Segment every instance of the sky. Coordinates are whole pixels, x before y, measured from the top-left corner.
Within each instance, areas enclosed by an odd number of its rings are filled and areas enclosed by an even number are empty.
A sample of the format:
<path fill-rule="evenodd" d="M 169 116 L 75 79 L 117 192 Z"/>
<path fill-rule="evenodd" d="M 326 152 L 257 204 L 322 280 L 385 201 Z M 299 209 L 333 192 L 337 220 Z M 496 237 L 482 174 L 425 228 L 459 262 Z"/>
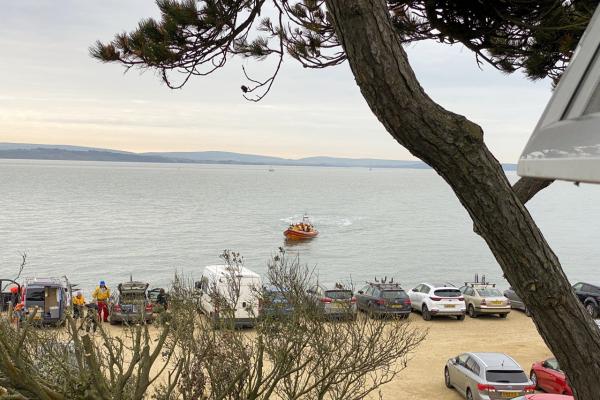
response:
<path fill-rule="evenodd" d="M 241 67 L 243 63 L 255 77 L 268 76 L 271 64 L 233 59 L 221 70 L 210 76 L 193 79 L 181 90 L 169 90 L 153 72 L 132 70 L 126 73 L 119 64 L 102 64 L 89 56 L 88 49 L 96 40 L 109 41 L 116 33 L 133 29 L 140 19 L 157 15 L 157 8 L 151 0 L 21 0 L 4 4 L 0 19 L 0 142 L 63 144 L 98 147 L 138 152 L 155 151 L 201 151 L 216 150 L 296 158 L 322 155 L 358 158 L 415 159 L 388 134 L 371 112 L 361 95 L 347 64 L 324 70 L 306 70 L 287 58 L 269 95 L 258 104 L 243 100 L 239 86 L 245 83 Z M 501 162 L 516 162 L 551 94 L 550 81 L 531 82 L 521 74 L 506 75 L 486 65 L 479 69 L 472 53 L 462 47 L 425 42 L 407 46 L 410 61 L 423 87 L 429 95 L 447 109 L 466 116 L 483 127 L 487 145 Z"/>

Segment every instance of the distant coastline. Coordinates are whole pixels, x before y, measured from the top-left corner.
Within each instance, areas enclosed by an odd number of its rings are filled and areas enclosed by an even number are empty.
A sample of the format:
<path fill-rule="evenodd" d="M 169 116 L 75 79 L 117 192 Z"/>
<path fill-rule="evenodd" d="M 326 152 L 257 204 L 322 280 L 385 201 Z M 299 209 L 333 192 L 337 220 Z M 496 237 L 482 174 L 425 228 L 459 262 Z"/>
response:
<path fill-rule="evenodd" d="M 108 149 L 63 145 L 12 143 L 0 143 L 0 159 L 60 160 L 91 161 L 128 162 L 169 163 L 218 164 L 249 165 L 290 166 L 341 167 L 430 169 L 428 165 L 420 161 L 387 160 L 379 159 L 362 159 L 331 157 L 312 157 L 293 159 L 257 155 L 215 151 L 187 152 L 163 152 L 137 153 Z M 516 164 L 503 164 L 504 170 L 516 170 Z"/>

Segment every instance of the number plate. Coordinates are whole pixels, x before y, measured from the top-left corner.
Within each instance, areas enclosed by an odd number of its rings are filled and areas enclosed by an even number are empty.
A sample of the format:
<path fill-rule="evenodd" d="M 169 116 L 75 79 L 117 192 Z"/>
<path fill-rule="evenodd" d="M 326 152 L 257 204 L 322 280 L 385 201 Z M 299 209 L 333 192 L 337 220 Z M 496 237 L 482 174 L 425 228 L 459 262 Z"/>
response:
<path fill-rule="evenodd" d="M 455 308 L 455 305 L 453 304 L 447 304 L 443 307 L 448 308 Z"/>
<path fill-rule="evenodd" d="M 510 399 L 516 397 L 520 395 L 520 392 L 502 392 L 501 395 L 502 398 L 508 398 Z"/>
<path fill-rule="evenodd" d="M 492 301 L 491 304 L 494 305 L 501 305 L 504 303 L 501 301 Z"/>
<path fill-rule="evenodd" d="M 402 305 L 398 304 L 393 304 L 389 306 L 392 308 L 402 308 Z"/>

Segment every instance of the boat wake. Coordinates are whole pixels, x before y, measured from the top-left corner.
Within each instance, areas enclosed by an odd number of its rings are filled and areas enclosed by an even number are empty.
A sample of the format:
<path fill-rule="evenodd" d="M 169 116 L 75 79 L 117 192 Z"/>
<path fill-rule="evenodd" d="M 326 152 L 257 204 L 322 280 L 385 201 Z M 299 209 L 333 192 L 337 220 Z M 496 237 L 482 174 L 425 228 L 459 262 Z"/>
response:
<path fill-rule="evenodd" d="M 339 218 L 323 216 L 322 217 L 316 216 L 311 216 L 311 221 L 316 225 L 321 226 L 348 227 L 365 218 L 363 217 L 345 217 Z M 280 221 L 290 224 L 302 219 L 302 214 L 297 214 L 292 216 L 280 219 Z"/>

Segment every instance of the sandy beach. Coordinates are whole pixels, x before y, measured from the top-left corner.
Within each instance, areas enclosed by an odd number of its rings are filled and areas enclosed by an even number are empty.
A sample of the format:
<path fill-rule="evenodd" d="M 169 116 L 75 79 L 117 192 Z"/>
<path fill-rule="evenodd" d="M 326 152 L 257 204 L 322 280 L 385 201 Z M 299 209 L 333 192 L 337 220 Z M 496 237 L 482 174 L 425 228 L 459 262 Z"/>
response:
<path fill-rule="evenodd" d="M 531 319 L 521 312 L 513 310 L 505 320 L 494 316 L 484 316 L 474 319 L 467 317 L 463 322 L 448 318 L 434 319 L 428 322 L 423 320 L 419 314 L 413 313 L 410 318 L 411 323 L 416 327 L 429 328 L 428 337 L 419 348 L 405 370 L 393 381 L 383 387 L 382 391 L 384 399 L 439 399 L 456 400 L 464 398 L 454 390 L 447 389 L 444 384 L 443 369 L 448 359 L 463 352 L 503 352 L 513 357 L 528 374 L 532 363 L 550 356 L 550 352 L 537 331 Z"/>
<path fill-rule="evenodd" d="M 528 375 L 531 363 L 552 356 L 530 319 L 523 312 L 513 310 L 505 320 L 494 316 L 484 316 L 474 319 L 467 317 L 463 322 L 452 318 L 438 318 L 431 321 L 424 321 L 418 313 L 411 314 L 409 321 L 414 328 L 430 329 L 428 336 L 415 353 L 408 365 L 393 381 L 382 387 L 383 399 L 432 399 L 457 400 L 463 398 L 454 390 L 447 389 L 444 384 L 443 375 L 443 368 L 448 359 L 463 352 L 502 352 L 514 357 Z M 105 324 L 105 328 L 113 335 L 118 335 L 123 332 L 121 327 Z M 153 333 L 157 332 L 156 328 L 150 327 Z"/>

